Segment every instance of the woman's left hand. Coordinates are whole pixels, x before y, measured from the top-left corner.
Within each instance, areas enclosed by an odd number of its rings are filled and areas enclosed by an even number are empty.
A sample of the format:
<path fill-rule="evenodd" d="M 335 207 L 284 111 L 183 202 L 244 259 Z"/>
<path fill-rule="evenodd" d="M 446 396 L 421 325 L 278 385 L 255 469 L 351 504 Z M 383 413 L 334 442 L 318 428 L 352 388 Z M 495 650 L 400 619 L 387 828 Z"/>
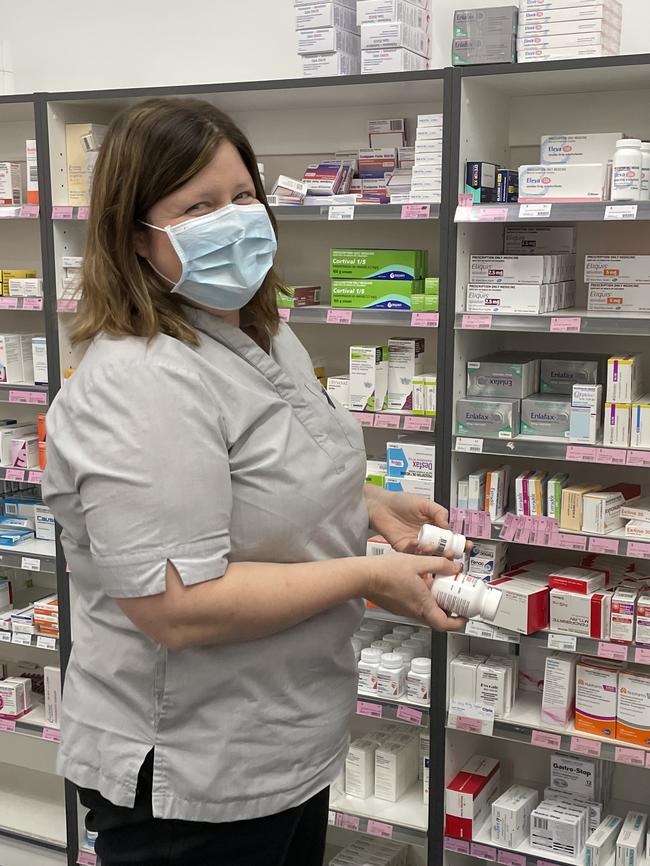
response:
<path fill-rule="evenodd" d="M 427 553 L 427 548 L 418 548 L 417 541 L 418 534 L 423 524 L 427 523 L 448 529 L 448 511 L 440 505 L 419 495 L 386 491 L 374 485 L 366 484 L 365 490 L 371 528 L 386 539 L 396 551 L 403 553 Z"/>

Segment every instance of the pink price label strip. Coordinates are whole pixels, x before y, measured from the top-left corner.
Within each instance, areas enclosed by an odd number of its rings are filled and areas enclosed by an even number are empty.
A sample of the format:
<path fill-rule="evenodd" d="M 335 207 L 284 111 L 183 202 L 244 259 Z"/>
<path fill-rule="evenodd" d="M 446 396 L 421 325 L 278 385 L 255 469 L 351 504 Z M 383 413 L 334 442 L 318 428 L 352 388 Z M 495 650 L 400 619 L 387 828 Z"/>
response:
<path fill-rule="evenodd" d="M 97 862 L 96 854 L 92 853 L 93 852 L 79 851 L 77 861 L 78 866 L 96 866 Z"/>
<path fill-rule="evenodd" d="M 470 193 L 458 193 L 458 205 L 462 207 L 472 207 L 474 200 L 474 196 Z"/>
<path fill-rule="evenodd" d="M 28 482 L 38 484 L 42 483 L 43 471 L 39 470 L 34 470 L 29 472 L 28 477 Z"/>
<path fill-rule="evenodd" d="M 18 298 L 12 297 L 0 297 L 0 309 L 18 309 Z"/>
<path fill-rule="evenodd" d="M 515 518 L 515 515 L 509 512 L 506 516 L 499 536 L 502 539 L 508 541 L 513 541 L 517 526 Z"/>
<path fill-rule="evenodd" d="M 374 425 L 375 417 L 373 413 L 358 413 L 353 417 L 356 417 L 360 424 L 364 427 L 373 427 Z"/>
<path fill-rule="evenodd" d="M 531 737 L 531 744 L 542 747 L 555 750 L 560 748 L 561 744 L 561 735 L 551 734 L 543 731 L 533 730 Z"/>
<path fill-rule="evenodd" d="M 627 661 L 627 647 L 623 645 L 612 644 L 607 642 L 599 642 L 597 655 L 600 657 L 622 661 Z"/>
<path fill-rule="evenodd" d="M 461 716 L 451 716 L 452 722 L 451 726 L 457 730 L 478 734 L 482 732 L 483 727 L 482 720 L 469 717 Z"/>
<path fill-rule="evenodd" d="M 5 473 L 5 479 L 8 481 L 16 481 L 21 482 L 25 480 L 25 470 L 19 469 L 7 469 Z"/>
<path fill-rule="evenodd" d="M 340 828 L 356 831 L 359 832 L 360 820 L 358 816 L 344 814 L 342 813 L 337 813 L 336 818 L 336 826 Z"/>
<path fill-rule="evenodd" d="M 401 209 L 401 220 L 420 219 L 430 219 L 430 204 L 404 204 Z"/>
<path fill-rule="evenodd" d="M 472 221 L 485 222 L 503 222 L 507 221 L 508 215 L 508 207 L 496 208 L 476 207 L 475 211 L 472 215 Z"/>
<path fill-rule="evenodd" d="M 601 743 L 597 741 L 593 741 L 585 738 L 575 736 L 571 738 L 570 745 L 570 750 L 575 753 L 587 755 L 594 757 L 600 757 L 601 751 Z"/>
<path fill-rule="evenodd" d="M 431 312 L 414 312 L 411 316 L 411 327 L 428 327 L 437 328 L 439 325 L 439 313 Z"/>
<path fill-rule="evenodd" d="M 646 467 L 650 466 L 650 452 L 629 450 L 626 459 L 627 465 Z"/>
<path fill-rule="evenodd" d="M 498 853 L 498 863 L 503 864 L 503 866 L 526 866 L 526 859 L 525 855 L 516 854 L 513 852 L 500 850 Z"/>
<path fill-rule="evenodd" d="M 412 416 L 407 416 L 404 420 L 404 430 L 408 430 L 422 432 L 430 432 L 432 427 L 432 417 Z"/>
<path fill-rule="evenodd" d="M 597 451 L 596 462 L 614 465 L 626 465 L 627 454 L 626 450 L 609 448 L 598 448 Z"/>
<path fill-rule="evenodd" d="M 59 299 L 57 303 L 57 312 L 61 313 L 68 312 L 76 312 L 78 304 L 78 301 L 73 299 Z"/>
<path fill-rule="evenodd" d="M 383 822 L 369 819 L 367 823 L 367 833 L 371 835 L 378 836 L 383 838 L 392 839 L 393 835 L 393 826 Z"/>
<path fill-rule="evenodd" d="M 636 648 L 635 653 L 635 663 L 647 665 L 650 665 L 650 648 Z"/>
<path fill-rule="evenodd" d="M 581 317 L 551 317 L 549 332 L 570 333 L 576 333 L 581 331 Z"/>
<path fill-rule="evenodd" d="M 411 724 L 420 725 L 422 724 L 423 713 L 419 710 L 401 705 L 397 708 L 396 718 L 400 720 Z"/>
<path fill-rule="evenodd" d="M 444 848 L 447 850 L 458 853 L 469 854 L 470 850 L 469 842 L 464 840 L 453 838 L 455 837 L 445 837 Z"/>
<path fill-rule="evenodd" d="M 279 318 L 283 321 L 288 322 L 291 316 L 291 308 L 279 308 L 278 311 Z"/>
<path fill-rule="evenodd" d="M 630 541 L 627 546 L 627 555 L 631 557 L 650 559 L 650 544 Z"/>
<path fill-rule="evenodd" d="M 614 555 L 618 555 L 619 549 L 619 541 L 615 539 L 610 539 L 595 537 L 591 537 L 589 540 L 588 548 L 590 552 Z"/>
<path fill-rule="evenodd" d="M 615 747 L 615 760 L 616 762 L 632 766 L 644 767 L 646 754 L 644 752 L 636 749 L 621 747 Z"/>
<path fill-rule="evenodd" d="M 352 310 L 346 309 L 341 310 L 335 309 L 329 309 L 327 312 L 326 322 L 330 324 L 352 324 Z"/>
<path fill-rule="evenodd" d="M 646 754 L 646 768 L 649 768 L 650 770 L 650 752 Z"/>
<path fill-rule="evenodd" d="M 55 206 L 52 210 L 52 219 L 73 219 L 74 212 L 74 208 L 71 206 Z"/>
<path fill-rule="evenodd" d="M 357 714 L 359 715 L 377 718 L 382 718 L 383 714 L 383 709 L 382 705 L 361 701 L 357 701 Z"/>
<path fill-rule="evenodd" d="M 13 403 L 34 404 L 45 405 L 47 402 L 47 395 L 44 393 L 35 392 L 17 391 L 9 391 L 8 401 Z"/>
<path fill-rule="evenodd" d="M 487 314 L 464 314 L 462 318 L 462 329 L 476 330 L 477 329 L 491 329 L 492 325 L 492 316 Z"/>
<path fill-rule="evenodd" d="M 496 862 L 497 858 L 497 853 L 496 849 L 488 846 L 476 843 L 471 843 L 470 848 L 470 852 L 471 856 L 488 861 Z"/>
<path fill-rule="evenodd" d="M 566 460 L 577 462 L 596 462 L 596 449 L 589 447 L 569 445 L 566 449 Z"/>
<path fill-rule="evenodd" d="M 61 742 L 61 734 L 60 730 L 52 728 L 43 728 L 42 735 L 42 739 L 48 741 L 57 743 Z"/>
<path fill-rule="evenodd" d="M 16 724 L 15 720 L 5 719 L 0 718 L 0 731 L 10 733 L 14 733 L 16 729 Z"/>
<path fill-rule="evenodd" d="M 39 217 L 39 205 L 30 204 L 26 204 L 21 206 L 20 212 L 19 214 L 20 218 L 34 219 Z"/>
<path fill-rule="evenodd" d="M 25 310 L 30 310 L 41 311 L 43 308 L 43 298 L 24 298 L 22 304 L 22 308 Z"/>
<path fill-rule="evenodd" d="M 77 220 L 88 220 L 89 216 L 89 207 L 85 206 L 79 206 L 77 213 Z"/>
<path fill-rule="evenodd" d="M 376 428 L 399 429 L 400 425 L 400 416 L 397 415 L 378 414 L 374 416 L 374 427 Z"/>
<path fill-rule="evenodd" d="M 555 531 L 551 533 L 550 546 L 570 550 L 586 551 L 588 539 L 589 538 Z"/>

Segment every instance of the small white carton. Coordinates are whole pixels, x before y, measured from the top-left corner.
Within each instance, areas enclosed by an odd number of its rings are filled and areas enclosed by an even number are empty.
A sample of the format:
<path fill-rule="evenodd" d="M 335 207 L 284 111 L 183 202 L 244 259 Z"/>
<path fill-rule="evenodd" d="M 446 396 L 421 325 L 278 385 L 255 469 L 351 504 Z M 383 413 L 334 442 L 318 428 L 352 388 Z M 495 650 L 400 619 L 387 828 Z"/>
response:
<path fill-rule="evenodd" d="M 617 839 L 620 833 L 623 823 L 623 819 L 614 815 L 608 815 L 591 835 L 587 838 L 585 849 L 585 866 L 606 866 L 612 858 L 615 852 Z"/>
<path fill-rule="evenodd" d="M 414 379 L 424 372 L 424 358 L 425 342 L 423 338 L 409 339 L 392 338 L 388 340 L 388 409 L 401 410 L 414 410 L 413 399 Z"/>
<path fill-rule="evenodd" d="M 630 811 L 627 815 L 616 844 L 616 866 L 638 866 L 643 858 L 645 843 L 645 837 L 647 825 L 647 815 L 643 813 Z"/>
<path fill-rule="evenodd" d="M 449 667 L 450 677 L 450 695 L 452 699 L 472 702 L 476 702 L 476 684 L 479 665 L 486 661 L 486 657 L 461 653 L 452 660 Z"/>
<path fill-rule="evenodd" d="M 545 667 L 544 686 L 542 702 L 541 719 L 543 723 L 556 727 L 564 728 L 573 716 L 575 701 L 575 680 L 576 660 L 574 656 L 555 653 L 547 657 Z"/>
<path fill-rule="evenodd" d="M 492 803 L 492 842 L 510 848 L 515 848 L 528 837 L 530 830 L 530 815 L 539 802 L 539 795 L 537 790 L 520 785 L 514 784 Z"/>
<path fill-rule="evenodd" d="M 615 403 L 629 404 L 641 395 L 641 367 L 642 359 L 640 354 L 625 354 L 609 357 L 607 364 L 607 386 L 606 397 L 608 402 Z"/>
<path fill-rule="evenodd" d="M 44 682 L 45 714 L 47 727 L 60 728 L 61 720 L 61 672 L 59 667 L 53 666 L 44 666 Z"/>
<path fill-rule="evenodd" d="M 546 165 L 592 163 L 605 164 L 611 159 L 616 147 L 616 142 L 624 137 L 624 133 L 594 133 L 588 134 L 572 133 L 545 135 L 541 137 L 540 156 L 541 163 Z"/>
<path fill-rule="evenodd" d="M 574 758 L 560 753 L 553 753 L 550 758 L 550 787 L 560 790 L 566 793 L 574 794 L 597 801 L 600 791 L 600 781 L 599 762 L 595 760 Z"/>
<path fill-rule="evenodd" d="M 650 255 L 593 255 L 589 254 L 585 256 L 584 282 L 588 284 L 604 284 L 650 283 Z"/>
<path fill-rule="evenodd" d="M 345 767 L 345 791 L 348 795 L 364 799 L 374 795 L 375 779 L 375 761 L 376 743 L 368 739 L 361 738 L 352 741 L 348 749 Z"/>
<path fill-rule="evenodd" d="M 350 385 L 349 408 L 358 411 L 381 411 L 386 408 L 388 381 L 388 348 L 384 346 L 350 346 Z"/>
<path fill-rule="evenodd" d="M 607 401 L 605 405 L 603 436 L 603 443 L 605 446 L 627 448 L 630 443 L 631 414 L 632 408 L 630 403 L 617 403 Z"/>

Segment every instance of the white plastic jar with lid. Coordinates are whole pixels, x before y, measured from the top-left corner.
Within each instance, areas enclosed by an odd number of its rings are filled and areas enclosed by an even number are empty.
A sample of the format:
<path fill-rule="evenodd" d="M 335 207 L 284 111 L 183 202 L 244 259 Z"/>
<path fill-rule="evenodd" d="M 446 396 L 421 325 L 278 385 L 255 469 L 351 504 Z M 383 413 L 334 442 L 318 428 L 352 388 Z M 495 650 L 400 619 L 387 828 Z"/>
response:
<path fill-rule="evenodd" d="M 406 669 L 403 659 L 398 655 L 394 653 L 384 653 L 381 657 L 381 661 L 378 669 L 377 678 L 377 696 L 392 699 L 400 697 L 405 694 L 406 688 Z"/>
<path fill-rule="evenodd" d="M 378 637 L 382 634 L 385 628 L 385 623 L 377 620 L 364 619 L 359 629 L 359 630 L 372 632 Z"/>
<path fill-rule="evenodd" d="M 355 659 L 359 662 L 363 646 L 363 642 L 359 639 L 354 637 L 350 640 L 355 653 Z"/>
<path fill-rule="evenodd" d="M 367 636 L 372 643 L 372 640 L 379 639 L 381 636 L 380 632 L 373 629 L 368 628 L 363 624 L 358 628 L 357 633 Z"/>
<path fill-rule="evenodd" d="M 398 637 L 402 638 L 403 641 L 411 637 L 416 631 L 415 627 L 407 625 L 396 625 L 393 629 L 393 634 Z"/>
<path fill-rule="evenodd" d="M 650 200 L 650 142 L 642 142 L 641 144 L 642 162 L 640 196 L 640 200 Z"/>
<path fill-rule="evenodd" d="M 377 676 L 382 654 L 378 649 L 367 648 L 362 650 L 361 654 L 361 658 L 358 665 L 358 690 L 362 693 L 377 693 Z"/>
<path fill-rule="evenodd" d="M 393 648 L 396 648 L 402 645 L 403 640 L 402 638 L 392 633 L 388 633 L 383 636 L 383 640 L 387 643 Z"/>
<path fill-rule="evenodd" d="M 406 667 L 410 666 L 411 661 L 416 657 L 417 649 L 413 647 L 407 647 L 403 644 L 394 650 L 395 654 L 399 655 L 403 660 Z"/>
<path fill-rule="evenodd" d="M 407 697 L 409 701 L 424 705 L 429 705 L 430 701 L 431 685 L 431 659 L 425 658 L 416 658 L 412 660 L 410 670 L 407 676 Z"/>
<path fill-rule="evenodd" d="M 422 547 L 430 545 L 434 548 L 431 555 L 437 556 L 438 555 L 451 554 L 455 557 L 462 557 L 465 552 L 467 538 L 461 534 L 456 534 L 448 530 L 429 524 L 424 524 L 421 528 L 418 535 L 418 546 Z"/>
<path fill-rule="evenodd" d="M 369 647 L 372 643 L 373 639 L 372 635 L 361 631 L 354 632 L 353 638 L 361 642 L 363 648 Z"/>
<path fill-rule="evenodd" d="M 642 143 L 640 139 L 619 139 L 616 144 L 616 149 L 613 159 L 613 165 L 611 199 L 615 201 L 639 201 L 641 192 L 642 152 L 641 147 Z"/>
<path fill-rule="evenodd" d="M 432 589 L 433 596 L 440 607 L 448 613 L 453 613 L 465 618 L 478 616 L 492 623 L 496 615 L 502 598 L 501 590 L 490 586 L 481 580 L 461 572 L 454 576 L 441 576 L 434 578 Z"/>
<path fill-rule="evenodd" d="M 380 639 L 372 642 L 371 648 L 377 649 L 382 653 L 386 653 L 390 652 L 393 648 L 390 644 L 385 641 Z"/>
<path fill-rule="evenodd" d="M 426 651 L 426 641 L 413 637 L 403 642 L 400 649 L 404 649 L 412 651 L 414 653 L 413 658 L 424 655 Z"/>

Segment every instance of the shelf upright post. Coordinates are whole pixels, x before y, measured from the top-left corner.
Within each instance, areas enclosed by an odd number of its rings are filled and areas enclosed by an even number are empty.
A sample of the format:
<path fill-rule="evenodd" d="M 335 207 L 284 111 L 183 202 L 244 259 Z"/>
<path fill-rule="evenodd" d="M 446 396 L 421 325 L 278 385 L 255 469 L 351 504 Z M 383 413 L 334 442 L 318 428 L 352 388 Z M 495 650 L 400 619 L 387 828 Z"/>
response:
<path fill-rule="evenodd" d="M 453 376 L 457 230 L 454 219 L 457 196 L 460 136 L 460 76 L 457 69 L 447 68 L 444 73 L 443 116 L 443 179 L 440 216 L 440 277 L 437 376 L 437 396 L 435 482 L 436 501 L 446 507 L 450 506 L 453 406 Z M 444 827 L 445 791 L 447 637 L 445 633 L 434 632 L 432 638 L 432 677 L 430 719 L 429 814 L 428 818 L 427 859 L 429 866 L 438 866 L 444 861 Z"/>
<path fill-rule="evenodd" d="M 56 271 L 52 214 L 52 192 L 49 150 L 48 109 L 47 94 L 39 93 L 34 95 L 35 129 L 37 153 L 43 286 L 43 304 L 47 350 L 49 403 L 53 401 L 61 386 L 56 284 Z M 63 684 L 71 649 L 70 588 L 64 553 L 61 543 L 61 527 L 56 524 L 56 568 L 60 631 L 59 644 L 61 675 Z M 65 779 L 65 807 L 68 866 L 75 866 L 78 852 L 77 792 L 73 784 Z"/>

